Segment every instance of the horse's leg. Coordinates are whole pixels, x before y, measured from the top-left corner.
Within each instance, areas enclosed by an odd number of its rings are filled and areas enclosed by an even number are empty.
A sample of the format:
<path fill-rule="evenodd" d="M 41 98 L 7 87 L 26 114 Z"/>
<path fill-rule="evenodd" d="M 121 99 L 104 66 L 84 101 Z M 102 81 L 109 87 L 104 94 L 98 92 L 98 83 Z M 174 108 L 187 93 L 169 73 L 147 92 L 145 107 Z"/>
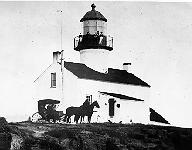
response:
<path fill-rule="evenodd" d="M 79 114 L 78 116 L 77 120 L 77 124 L 80 118 Z"/>
<path fill-rule="evenodd" d="M 67 119 L 69 119 L 68 122 L 69 123 L 71 123 L 71 116 Z"/>
<path fill-rule="evenodd" d="M 67 119 L 67 123 L 71 123 L 71 115 L 68 115 Z"/>
<path fill-rule="evenodd" d="M 78 123 L 77 116 L 76 114 L 74 117 L 74 122 L 77 124 Z"/>
<path fill-rule="evenodd" d="M 70 123 L 70 117 L 68 115 L 67 119 L 67 123 Z"/>
<path fill-rule="evenodd" d="M 81 123 L 84 122 L 84 115 L 82 114 L 80 119 L 81 121 L 80 120 Z"/>
<path fill-rule="evenodd" d="M 77 124 L 80 117 L 79 115 L 75 115 L 74 120 Z"/>
<path fill-rule="evenodd" d="M 69 123 L 69 117 L 70 116 L 66 115 L 66 123 Z"/>
<path fill-rule="evenodd" d="M 82 115 L 81 118 L 81 123 L 84 122 L 84 117 L 86 116 Z"/>
<path fill-rule="evenodd" d="M 92 115 L 91 115 L 89 116 L 88 117 L 88 124 L 89 122 L 90 124 L 91 120 Z"/>
<path fill-rule="evenodd" d="M 86 116 L 82 116 L 82 120 L 84 123 L 84 117 Z"/>

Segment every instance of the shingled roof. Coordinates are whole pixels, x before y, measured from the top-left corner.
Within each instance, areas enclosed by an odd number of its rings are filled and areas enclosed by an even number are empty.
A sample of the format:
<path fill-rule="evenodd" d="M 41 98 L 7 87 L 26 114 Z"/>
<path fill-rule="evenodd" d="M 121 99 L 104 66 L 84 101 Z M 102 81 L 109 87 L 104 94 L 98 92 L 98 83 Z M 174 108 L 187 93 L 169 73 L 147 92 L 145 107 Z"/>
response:
<path fill-rule="evenodd" d="M 65 62 L 64 65 L 65 68 L 71 72 L 76 76 L 81 79 L 87 79 L 100 81 L 116 83 L 127 84 L 135 85 L 139 86 L 150 87 L 147 83 L 143 81 L 139 78 L 135 76 L 135 75 L 124 70 L 114 69 L 110 68 L 108 69 L 108 73 L 101 73 L 94 70 L 88 67 L 84 64 L 78 63 L 69 62 Z"/>

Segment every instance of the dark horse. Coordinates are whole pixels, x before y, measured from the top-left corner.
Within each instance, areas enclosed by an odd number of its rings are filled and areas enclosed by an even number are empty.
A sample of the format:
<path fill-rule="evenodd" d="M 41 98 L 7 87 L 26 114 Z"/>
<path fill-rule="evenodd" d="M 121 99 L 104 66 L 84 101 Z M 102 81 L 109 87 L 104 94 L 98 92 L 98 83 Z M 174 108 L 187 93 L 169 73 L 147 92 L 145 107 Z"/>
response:
<path fill-rule="evenodd" d="M 94 101 L 92 104 L 85 108 L 86 107 L 81 107 L 78 112 L 79 113 L 75 114 L 75 118 L 74 119 L 77 124 L 80 117 L 81 118 L 80 121 L 81 124 L 82 120 L 84 120 L 84 117 L 87 116 L 88 118 L 88 122 L 90 123 L 91 122 L 91 118 L 94 111 L 93 112 L 94 107 L 99 108 L 100 108 L 100 107 L 97 101 Z"/>
<path fill-rule="evenodd" d="M 70 117 L 74 115 L 75 115 L 75 116 L 74 120 L 77 124 L 79 119 L 81 116 L 81 122 L 83 117 L 84 118 L 86 116 L 88 116 L 88 122 L 92 121 L 91 120 L 91 117 L 93 113 L 93 110 L 96 105 L 97 108 L 101 108 L 100 107 L 97 101 L 95 101 L 90 105 L 91 104 L 86 105 L 88 104 L 85 105 L 85 103 L 79 107 L 68 107 L 66 110 L 66 114 L 64 120 L 68 123 L 72 122 L 71 121 Z"/>
<path fill-rule="evenodd" d="M 68 123 L 71 123 L 71 116 L 75 115 L 78 111 L 80 107 L 75 107 L 71 106 L 73 107 L 68 107 L 66 110 L 66 115 L 65 113 L 64 121 Z"/>

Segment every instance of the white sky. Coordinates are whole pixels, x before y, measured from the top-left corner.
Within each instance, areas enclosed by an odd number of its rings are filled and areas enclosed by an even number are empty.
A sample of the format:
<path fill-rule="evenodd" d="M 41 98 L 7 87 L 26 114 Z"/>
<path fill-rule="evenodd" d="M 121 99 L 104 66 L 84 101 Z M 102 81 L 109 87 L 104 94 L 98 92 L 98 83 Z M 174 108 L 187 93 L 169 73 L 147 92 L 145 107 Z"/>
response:
<path fill-rule="evenodd" d="M 169 3 L 147 2 L 106 2 L 96 1 L 96 10 L 100 11 L 108 20 L 108 34 L 114 37 L 114 50 L 111 54 L 111 67 L 116 68 L 122 68 L 123 62 L 132 62 L 131 69 L 133 73 L 151 85 L 151 107 L 153 108 L 174 125 L 188 127 L 192 127 L 192 122 L 191 118 L 192 110 L 191 108 L 192 104 L 192 33 L 192 3 Z M 20 119 L 25 119 L 37 110 L 37 101 L 33 99 L 33 89 L 32 91 L 33 82 L 40 74 L 47 67 L 52 63 L 52 51 L 61 50 L 61 37 L 60 33 L 61 17 L 63 26 L 63 48 L 65 51 L 65 59 L 71 61 L 79 61 L 79 53 L 73 50 L 73 38 L 79 34 L 82 30 L 80 20 L 87 11 L 91 10 L 90 5 L 93 3 L 88 1 L 84 2 L 0 2 L 0 70 L 1 74 L 0 101 L 0 115 L 7 117 L 8 121 L 16 121 Z M 62 10 L 62 16 L 57 10 Z"/>

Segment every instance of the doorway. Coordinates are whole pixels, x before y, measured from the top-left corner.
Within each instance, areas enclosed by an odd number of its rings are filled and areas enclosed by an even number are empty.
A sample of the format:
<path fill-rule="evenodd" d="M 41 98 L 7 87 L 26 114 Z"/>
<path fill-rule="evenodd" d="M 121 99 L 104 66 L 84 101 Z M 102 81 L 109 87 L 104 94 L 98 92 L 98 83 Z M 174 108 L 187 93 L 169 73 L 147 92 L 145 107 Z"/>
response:
<path fill-rule="evenodd" d="M 108 101 L 109 105 L 109 115 L 111 118 L 114 117 L 115 111 L 115 106 L 116 100 L 115 102 L 114 98 L 110 98 Z"/>

